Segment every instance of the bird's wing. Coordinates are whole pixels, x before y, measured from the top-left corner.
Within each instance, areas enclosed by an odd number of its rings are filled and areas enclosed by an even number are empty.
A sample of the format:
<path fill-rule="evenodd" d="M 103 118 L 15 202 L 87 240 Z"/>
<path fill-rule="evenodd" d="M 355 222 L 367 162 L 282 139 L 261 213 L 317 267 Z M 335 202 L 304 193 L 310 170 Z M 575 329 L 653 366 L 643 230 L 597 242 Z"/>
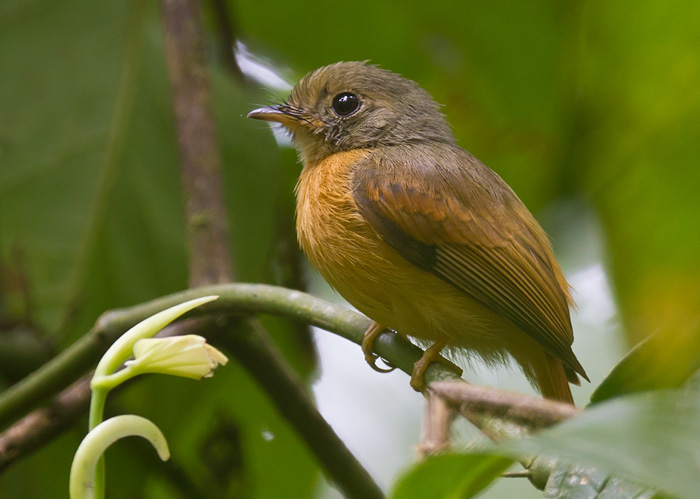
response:
<path fill-rule="evenodd" d="M 372 155 L 358 164 L 353 177 L 353 195 L 360 212 L 385 241 L 409 261 L 449 283 L 507 318 L 570 368 L 587 379 L 585 372 L 571 349 L 573 335 L 569 316 L 567 285 L 552 255 L 547 237 L 527 209 L 500 177 L 461 149 L 450 148 L 431 152 L 388 155 Z"/>

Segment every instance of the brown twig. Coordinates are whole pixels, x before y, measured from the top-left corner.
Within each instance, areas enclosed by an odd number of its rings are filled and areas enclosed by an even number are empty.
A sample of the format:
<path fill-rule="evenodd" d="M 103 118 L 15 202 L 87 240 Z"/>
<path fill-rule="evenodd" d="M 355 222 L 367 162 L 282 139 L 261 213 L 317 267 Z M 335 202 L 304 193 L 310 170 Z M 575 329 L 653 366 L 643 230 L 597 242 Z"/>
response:
<path fill-rule="evenodd" d="M 497 443 L 561 422 L 580 413 L 574 406 L 528 395 L 513 393 L 486 387 L 471 385 L 460 380 L 458 381 L 441 381 L 430 383 L 428 387 L 429 399 L 427 410 L 431 415 L 437 411 L 438 414 L 449 414 L 450 408 L 453 412 L 457 410 L 486 436 Z M 538 458 L 525 458 L 520 461 L 525 470 L 503 475 L 511 477 L 527 477 L 536 488 L 543 490 L 549 476 L 556 465 L 555 461 Z M 449 445 L 446 434 L 450 427 L 445 428 L 446 416 L 434 418 L 426 418 L 425 424 L 429 426 L 423 434 L 439 434 L 442 438 L 439 450 L 447 449 Z"/>
<path fill-rule="evenodd" d="M 0 435 L 0 472 L 20 458 L 27 455 L 40 447 L 73 425 L 77 417 L 87 412 L 90 398 L 90 390 L 89 386 L 91 375 L 90 373 L 74 383 L 55 397 L 47 407 L 34 411 L 13 425 Z"/>
<path fill-rule="evenodd" d="M 498 390 L 488 387 L 476 386 L 461 382 L 444 381 L 430 384 L 429 389 L 455 406 L 462 412 L 506 420 L 533 429 L 543 428 L 560 422 L 579 414 L 580 410 L 569 404 L 557 402 L 533 396 Z"/>
<path fill-rule="evenodd" d="M 229 246 L 229 231 L 227 225 L 221 178 L 221 161 L 212 112 L 209 79 L 203 48 L 204 44 L 200 16 L 198 0 L 162 0 L 164 22 L 166 58 L 173 96 L 173 103 L 182 167 L 182 180 L 186 202 L 187 237 L 189 253 L 189 275 L 190 287 L 231 281 L 233 276 Z"/>
<path fill-rule="evenodd" d="M 417 450 L 421 458 L 425 458 L 431 455 L 436 454 L 449 449 L 450 445 L 450 429 L 457 413 L 454 407 L 447 403 L 445 398 L 432 393 L 428 390 L 425 391 L 426 402 L 422 429 L 421 440 Z"/>

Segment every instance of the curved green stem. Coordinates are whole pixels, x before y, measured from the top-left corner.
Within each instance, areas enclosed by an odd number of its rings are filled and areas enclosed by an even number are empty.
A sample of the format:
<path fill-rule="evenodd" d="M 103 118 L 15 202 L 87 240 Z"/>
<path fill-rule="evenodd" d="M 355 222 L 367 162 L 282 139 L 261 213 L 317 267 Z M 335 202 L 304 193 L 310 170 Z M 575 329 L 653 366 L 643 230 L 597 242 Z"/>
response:
<path fill-rule="evenodd" d="M 111 444 L 120 439 L 129 436 L 140 436 L 148 440 L 154 447 L 163 461 L 170 457 L 167 441 L 158 427 L 150 421 L 142 417 L 133 415 L 123 415 L 112 418 L 97 425 L 82 441 L 76 453 L 71 467 L 70 478 L 70 499 L 90 499 L 103 497 L 103 492 L 99 491 L 94 479 L 96 469 L 103 453 Z"/>

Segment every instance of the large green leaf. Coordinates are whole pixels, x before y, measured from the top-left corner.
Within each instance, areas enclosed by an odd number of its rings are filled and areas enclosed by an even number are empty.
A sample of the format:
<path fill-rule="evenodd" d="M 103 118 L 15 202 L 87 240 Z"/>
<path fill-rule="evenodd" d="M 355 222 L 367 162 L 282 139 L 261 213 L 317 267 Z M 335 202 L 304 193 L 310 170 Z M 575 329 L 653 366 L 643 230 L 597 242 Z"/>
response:
<path fill-rule="evenodd" d="M 186 258 L 179 160 L 157 3 L 136 1 L 97 4 L 81 0 L 55 4 L 37 0 L 26 2 L 2 2 L 0 9 L 0 63 L 4 77 L 0 99 L 0 263 L 6 264 L 12 251 L 20 250 L 32 299 L 32 321 L 65 344 L 85 332 L 104 310 L 140 302 L 187 286 Z M 158 465 L 142 459 L 141 450 L 126 443 L 108 452 L 108 495 L 129 498 L 151 489 L 155 497 L 172 497 L 173 475 L 192 480 L 204 490 L 221 492 L 218 497 L 236 496 L 245 481 L 246 497 L 308 497 L 318 479 L 318 468 L 302 443 L 245 373 L 231 365 L 213 384 L 151 379 L 134 385 L 108 403 L 108 414 L 127 412 L 150 416 L 164 431 L 176 450 L 172 458 L 182 466 L 174 473 L 157 473 Z M 267 98 L 263 90 L 239 84 L 215 68 L 212 75 L 213 99 L 225 168 L 224 173 L 238 277 L 253 281 L 270 281 L 269 261 L 275 229 L 276 198 L 283 187 L 291 193 L 286 176 L 276 175 L 283 161 L 267 128 L 251 127 L 245 116 L 252 104 Z M 32 491 L 15 497 L 66 497 L 68 466 L 47 467 L 44 451 L 69 463 L 76 446 L 64 439 L 15 465 L 0 477 L 0 490 Z M 284 353 L 299 367 L 302 350 L 283 322 L 272 325 Z M 230 462 L 238 460 L 228 473 L 213 474 L 214 468 Z M 18 301 L 4 288 L 2 300 L 10 305 Z M 52 483 L 48 490 L 41 491 L 41 484 Z M 266 480 L 272 474 L 280 480 Z"/>
<path fill-rule="evenodd" d="M 433 456 L 415 466 L 404 474 L 397 482 L 392 497 L 396 499 L 460 499 L 472 497 L 486 487 L 513 463 L 512 459 L 486 454 L 473 453 L 469 454 L 450 454 Z"/>
<path fill-rule="evenodd" d="M 695 497 L 700 486 L 700 475 L 698 467 L 700 460 L 700 398 L 697 394 L 682 390 L 676 390 L 627 396 L 594 406 L 575 418 L 533 437 L 509 442 L 503 448 L 511 451 L 555 457 L 565 463 L 590 466 L 615 476 L 680 497 Z"/>
<path fill-rule="evenodd" d="M 669 352 L 667 348 L 667 337 L 656 333 L 642 341 L 631 350 L 616 364 L 591 395 L 591 403 L 597 403 L 614 397 L 636 392 L 673 388 L 677 388 L 686 383 L 700 369 L 700 350 L 691 350 L 683 353 L 681 361 L 661 364 L 659 357 L 665 358 Z"/>
<path fill-rule="evenodd" d="M 0 97 L 0 138 L 2 149 L 0 176 L 0 249 L 6 258 L 13 245 L 22 254 L 36 316 L 31 318 L 46 328 L 55 330 L 66 310 L 76 264 L 81 257 L 94 210 L 102 188 L 118 165 L 110 162 L 117 132 L 112 123 L 116 111 L 118 94 L 125 101 L 131 92 L 119 90 L 128 84 L 121 76 L 134 62 L 127 53 L 129 6 L 127 2 L 107 4 L 98 9 L 74 0 L 60 5 L 41 1 L 19 2 L 3 2 L 3 14 L 0 18 L 0 59 L 5 76 Z M 128 113 L 130 102 L 119 102 L 120 112 Z"/>

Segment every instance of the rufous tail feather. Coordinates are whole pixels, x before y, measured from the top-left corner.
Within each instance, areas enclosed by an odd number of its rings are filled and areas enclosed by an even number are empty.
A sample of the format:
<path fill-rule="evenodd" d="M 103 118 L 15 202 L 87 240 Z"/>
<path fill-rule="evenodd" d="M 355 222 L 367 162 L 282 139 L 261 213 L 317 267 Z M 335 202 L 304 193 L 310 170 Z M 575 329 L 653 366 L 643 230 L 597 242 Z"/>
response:
<path fill-rule="evenodd" d="M 545 352 L 541 361 L 533 365 L 535 373 L 536 381 L 544 398 L 567 403 L 574 405 L 574 402 L 565 370 L 560 360 Z"/>

